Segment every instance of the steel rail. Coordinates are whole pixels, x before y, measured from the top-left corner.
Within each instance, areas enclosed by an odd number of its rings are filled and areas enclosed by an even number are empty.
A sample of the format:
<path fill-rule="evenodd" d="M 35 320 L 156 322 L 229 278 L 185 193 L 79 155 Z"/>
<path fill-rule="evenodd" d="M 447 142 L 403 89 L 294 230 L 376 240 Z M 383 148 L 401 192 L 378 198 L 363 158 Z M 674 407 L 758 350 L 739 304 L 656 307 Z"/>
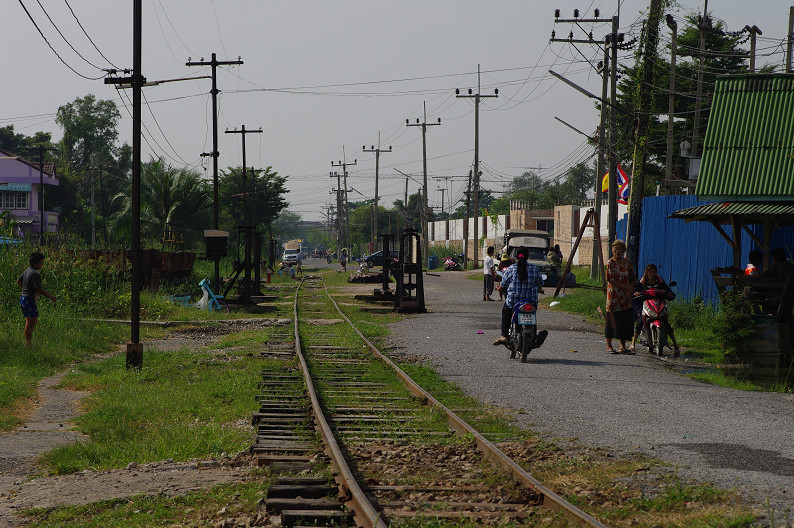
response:
<path fill-rule="evenodd" d="M 296 354 L 300 362 L 317 427 L 325 443 L 333 464 L 337 471 L 337 483 L 349 492 L 349 499 L 346 504 L 352 509 L 357 522 L 367 528 L 388 528 L 381 518 L 380 514 L 367 498 L 355 478 L 325 417 L 314 387 L 307 363 L 303 354 L 300 342 L 298 314 L 298 295 L 305 279 L 305 275 L 296 289 L 293 306 L 294 312 L 294 327 Z"/>
<path fill-rule="evenodd" d="M 344 313 L 330 294 L 327 286 L 323 280 L 326 294 L 341 315 L 378 358 L 391 367 L 402 380 L 410 392 L 419 397 L 424 398 L 436 408 L 442 411 L 447 415 L 450 427 L 455 431 L 461 434 L 470 434 L 474 438 L 479 450 L 490 459 L 505 466 L 518 479 L 522 486 L 529 488 L 541 497 L 540 505 L 551 510 L 561 511 L 568 517 L 585 526 L 590 526 L 596 528 L 609 528 L 597 519 L 576 507 L 541 483 L 475 429 L 420 386 L 401 369 L 378 349 L 370 340 L 366 338 Z"/>

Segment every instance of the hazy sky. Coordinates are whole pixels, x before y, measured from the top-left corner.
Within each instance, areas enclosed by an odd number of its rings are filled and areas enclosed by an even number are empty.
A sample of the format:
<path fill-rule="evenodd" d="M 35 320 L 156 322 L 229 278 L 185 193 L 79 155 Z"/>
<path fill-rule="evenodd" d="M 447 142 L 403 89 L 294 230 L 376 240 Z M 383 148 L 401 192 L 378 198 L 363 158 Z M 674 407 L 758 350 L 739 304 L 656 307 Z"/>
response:
<path fill-rule="evenodd" d="M 417 192 L 422 172 L 421 127 L 406 127 L 405 118 L 422 118 L 425 103 L 428 122 L 443 121 L 427 130 L 428 172 L 432 179 L 429 185 L 430 206 L 441 208 L 441 187 L 447 188 L 445 208 L 461 199 L 474 151 L 474 100 L 455 97 L 455 88 L 477 90 L 477 65 L 481 67 L 481 94 L 491 94 L 498 87 L 499 98 L 483 99 L 480 108 L 480 149 L 484 188 L 497 191 L 529 167 L 545 179 L 557 178 L 570 166 L 593 155 L 584 138 L 555 120 L 555 116 L 588 133 L 599 121 L 592 101 L 548 75 L 549 68 L 600 94 L 600 78 L 588 61 L 597 62 L 603 53 L 595 46 L 548 42 L 553 29 L 559 37 L 585 38 L 588 30 L 600 41 L 609 30 L 609 24 L 554 24 L 554 8 L 570 19 L 576 7 L 588 18 L 597 7 L 603 19 L 617 14 L 617 1 L 535 1 L 405 0 L 390 3 L 355 0 L 268 1 L 264 0 L 143 0 L 143 73 L 149 81 L 209 75 L 209 68 L 185 66 L 189 57 L 209 59 L 214 51 L 219 60 L 243 59 L 244 65 L 218 69 L 220 168 L 241 165 L 241 134 L 224 134 L 224 129 L 262 129 L 264 133 L 247 135 L 247 165 L 259 168 L 270 165 L 289 180 L 291 209 L 309 220 L 319 220 L 324 207 L 334 202 L 331 162 L 358 160 L 350 170 L 351 201 L 374 196 L 375 154 L 361 152 L 364 145 L 394 148 L 380 157 L 380 203 L 386 205 L 403 196 L 405 180 L 398 170 L 413 176 L 408 192 Z M 0 86 L 0 126 L 13 124 L 16 132 L 31 135 L 40 130 L 52 132 L 56 141 L 62 136 L 54 116 L 59 106 L 90 93 L 116 102 L 121 109 L 120 140 L 131 143 L 130 96 L 102 82 L 103 68 L 132 66 L 132 2 L 85 0 L 8 0 L 3 3 L 0 31 L 5 75 Z M 199 155 L 212 150 L 210 79 L 200 79 L 145 88 L 143 160 L 162 155 L 174 166 L 193 166 L 211 176 L 211 159 Z M 755 23 L 763 32 L 758 42 L 759 64 L 783 63 L 790 1 L 730 2 L 711 0 L 709 10 L 733 31 Z M 620 7 L 621 32 L 637 38 L 650 0 L 625 0 Z M 684 1 L 673 12 L 683 27 L 683 17 L 703 9 L 703 2 Z M 25 7 L 60 58 L 52 51 L 28 17 Z M 622 52 L 622 64 L 632 64 L 633 52 Z M 670 31 L 662 24 L 662 44 L 669 43 Z"/>

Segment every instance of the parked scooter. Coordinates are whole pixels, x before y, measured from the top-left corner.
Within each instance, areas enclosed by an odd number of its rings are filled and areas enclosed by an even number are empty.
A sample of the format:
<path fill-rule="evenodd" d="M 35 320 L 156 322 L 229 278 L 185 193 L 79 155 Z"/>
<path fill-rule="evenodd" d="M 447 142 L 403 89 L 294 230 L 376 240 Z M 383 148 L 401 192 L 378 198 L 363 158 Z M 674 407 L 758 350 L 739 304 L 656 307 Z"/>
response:
<path fill-rule="evenodd" d="M 674 299 L 675 295 L 672 291 L 663 289 L 651 288 L 642 293 L 643 299 L 642 316 L 645 322 L 643 332 L 650 354 L 654 354 L 659 356 L 663 356 L 663 350 L 667 345 L 669 336 L 672 330 L 668 320 L 668 313 L 667 302 Z M 676 282 L 670 282 L 668 286 L 672 287 L 676 285 Z"/>
<path fill-rule="evenodd" d="M 458 270 L 462 269 L 463 256 L 462 254 L 455 256 L 444 257 L 444 271 Z"/>
<path fill-rule="evenodd" d="M 326 257 L 326 261 L 328 264 L 332 263 L 332 261 L 331 254 L 327 254 Z"/>

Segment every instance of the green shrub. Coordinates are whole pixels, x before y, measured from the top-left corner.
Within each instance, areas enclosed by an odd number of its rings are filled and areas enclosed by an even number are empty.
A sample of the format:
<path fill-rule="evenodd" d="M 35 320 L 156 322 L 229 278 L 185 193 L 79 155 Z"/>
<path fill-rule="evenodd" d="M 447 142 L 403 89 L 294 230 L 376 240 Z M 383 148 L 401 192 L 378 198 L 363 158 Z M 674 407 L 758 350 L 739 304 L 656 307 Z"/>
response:
<path fill-rule="evenodd" d="M 756 335 L 757 330 L 751 316 L 750 305 L 743 291 L 732 290 L 723 292 L 720 297 L 720 310 L 716 318 L 715 322 L 719 330 L 718 334 L 722 350 L 727 354 L 738 356 L 746 352 L 750 338 Z"/>

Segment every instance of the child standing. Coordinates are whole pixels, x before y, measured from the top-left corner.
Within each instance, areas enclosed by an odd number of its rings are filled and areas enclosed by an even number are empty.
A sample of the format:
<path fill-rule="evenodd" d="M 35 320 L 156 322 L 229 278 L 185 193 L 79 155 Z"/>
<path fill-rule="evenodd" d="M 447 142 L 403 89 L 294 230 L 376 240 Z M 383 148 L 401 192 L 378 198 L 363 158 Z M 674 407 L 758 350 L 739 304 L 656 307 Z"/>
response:
<path fill-rule="evenodd" d="M 29 266 L 16 281 L 22 287 L 22 295 L 20 298 L 20 305 L 23 315 L 26 319 L 24 332 L 25 342 L 28 346 L 32 344 L 32 337 L 38 318 L 38 311 L 36 301 L 37 295 L 42 295 L 50 299 L 51 301 L 56 302 L 57 298 L 42 288 L 42 282 L 40 271 L 43 266 L 45 255 L 35 250 L 31 255 L 29 261 Z"/>

